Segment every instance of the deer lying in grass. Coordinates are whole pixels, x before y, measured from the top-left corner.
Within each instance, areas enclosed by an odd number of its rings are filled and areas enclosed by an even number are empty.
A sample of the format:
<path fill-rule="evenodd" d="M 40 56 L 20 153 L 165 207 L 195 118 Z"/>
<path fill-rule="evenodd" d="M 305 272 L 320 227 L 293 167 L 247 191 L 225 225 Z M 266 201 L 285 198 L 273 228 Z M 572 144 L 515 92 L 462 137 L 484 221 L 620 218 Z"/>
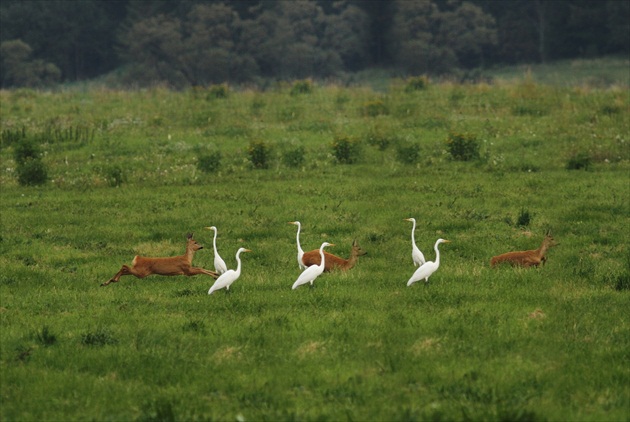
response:
<path fill-rule="evenodd" d="M 368 253 L 361 248 L 356 240 L 354 240 L 352 246 L 351 253 L 349 259 L 344 259 L 324 251 L 325 259 L 324 261 L 325 265 L 324 272 L 329 272 L 334 269 L 338 269 L 345 271 L 354 267 L 359 257 Z M 307 252 L 305 252 L 302 258 L 303 263 L 307 267 L 314 265 L 320 265 L 321 261 L 320 251 L 317 249 Z"/>
<path fill-rule="evenodd" d="M 541 245 L 538 249 L 534 250 L 511 252 L 506 253 L 493 257 L 490 262 L 491 267 L 494 267 L 499 264 L 504 263 L 509 263 L 513 266 L 531 267 L 532 266 L 538 267 L 542 262 L 543 266 L 547 259 L 545 255 L 549 248 L 557 245 L 554 239 L 548 231 Z"/>
<path fill-rule="evenodd" d="M 195 252 L 203 248 L 197 241 L 193 239 L 193 233 L 188 233 L 187 238 L 186 251 L 184 255 L 172 257 L 154 258 L 135 256 L 132 262 L 132 266 L 123 265 L 119 272 L 109 280 L 100 286 L 105 286 L 113 282 L 118 282 L 121 276 L 129 275 L 133 275 L 138 278 L 143 278 L 152 275 L 157 275 L 170 276 L 181 275 L 192 276 L 202 274 L 208 275 L 216 279 L 219 275 L 215 272 L 201 268 L 192 266 L 192 262 Z"/>

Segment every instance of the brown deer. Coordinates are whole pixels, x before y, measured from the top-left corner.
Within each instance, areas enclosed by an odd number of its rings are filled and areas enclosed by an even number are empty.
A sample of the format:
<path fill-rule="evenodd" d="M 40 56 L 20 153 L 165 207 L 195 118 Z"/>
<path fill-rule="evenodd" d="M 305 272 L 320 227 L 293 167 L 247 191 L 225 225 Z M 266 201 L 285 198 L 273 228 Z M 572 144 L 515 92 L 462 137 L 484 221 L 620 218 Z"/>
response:
<path fill-rule="evenodd" d="M 329 272 L 334 269 L 338 269 L 345 271 L 354 267 L 359 257 L 367 254 L 368 253 L 361 248 L 355 239 L 353 242 L 349 259 L 344 259 L 324 251 L 325 259 L 325 265 L 324 272 Z M 303 264 L 307 267 L 314 265 L 320 265 L 321 259 L 319 248 L 305 253 L 303 254 L 302 260 Z"/>
<path fill-rule="evenodd" d="M 493 257 L 490 262 L 491 267 L 494 267 L 499 264 L 508 262 L 513 266 L 531 267 L 532 266 L 538 267 L 542 262 L 543 266 L 547 259 L 545 255 L 549 248 L 558 244 L 549 232 L 548 231 L 541 245 L 538 249 L 534 250 L 510 252 Z"/>
<path fill-rule="evenodd" d="M 186 251 L 184 255 L 172 257 L 154 258 L 135 256 L 132 262 L 132 266 L 123 265 L 119 272 L 109 280 L 100 286 L 105 286 L 113 282 L 118 282 L 121 276 L 128 275 L 132 275 L 141 279 L 150 275 L 157 275 L 170 276 L 181 275 L 192 276 L 200 274 L 206 274 L 216 279 L 219 275 L 218 273 L 201 268 L 192 266 L 192 262 L 195 252 L 203 248 L 197 241 L 193 239 L 193 233 L 188 233 L 187 238 Z"/>

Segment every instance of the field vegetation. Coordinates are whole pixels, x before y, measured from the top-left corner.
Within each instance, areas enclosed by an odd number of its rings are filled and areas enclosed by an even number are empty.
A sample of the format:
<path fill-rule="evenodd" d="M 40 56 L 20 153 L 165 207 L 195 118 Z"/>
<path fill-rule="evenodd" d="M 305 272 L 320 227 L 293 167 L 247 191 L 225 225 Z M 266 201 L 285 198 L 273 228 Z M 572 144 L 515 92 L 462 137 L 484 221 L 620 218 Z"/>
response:
<path fill-rule="evenodd" d="M 630 148 L 630 104 L 627 81 L 602 85 L 546 86 L 529 77 L 484 85 L 395 79 L 385 91 L 304 81 L 280 84 L 266 91 L 226 86 L 175 91 L 159 88 L 135 91 L 116 91 L 95 87 L 42 91 L 26 90 L 2 91 L 0 193 L 0 372 L 0 420 L 510 420 L 627 420 L 630 403 L 630 253 L 628 248 Z M 212 225 L 219 227 L 218 250 L 231 269 L 239 246 L 254 251 L 243 255 L 243 273 L 230 289 L 208 296 L 211 277 L 123 277 L 119 283 L 98 287 L 137 255 L 166 256 L 182 254 L 188 231 L 204 246 L 192 262 L 212 270 Z M 290 288 L 298 275 L 294 219 L 301 221 L 303 249 L 317 249 L 324 240 L 337 245 L 326 250 L 346 258 L 354 238 L 368 252 L 351 271 L 321 275 L 312 287 Z M 547 264 L 539 269 L 489 268 L 490 258 L 503 252 L 537 248 L 549 228 L 560 245 L 549 250 Z M 417 218 L 416 242 L 428 259 L 434 259 L 433 244 L 440 237 L 452 241 L 441 246 L 441 266 L 428 283 L 405 284 L 413 272 L 409 217 Z M 25 162 L 39 170 L 23 179 Z"/>

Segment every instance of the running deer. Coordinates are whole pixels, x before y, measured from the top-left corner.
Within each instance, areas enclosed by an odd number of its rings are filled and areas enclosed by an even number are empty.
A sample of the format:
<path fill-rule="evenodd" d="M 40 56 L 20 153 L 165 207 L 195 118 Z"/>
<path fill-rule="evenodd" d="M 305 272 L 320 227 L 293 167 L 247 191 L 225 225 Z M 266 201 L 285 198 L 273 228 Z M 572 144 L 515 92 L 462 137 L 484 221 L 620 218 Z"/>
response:
<path fill-rule="evenodd" d="M 367 254 L 368 253 L 361 248 L 355 239 L 353 242 L 349 259 L 344 259 L 324 251 L 325 259 L 325 265 L 324 272 L 329 272 L 334 269 L 338 269 L 345 271 L 354 267 L 359 257 Z M 314 265 L 320 265 L 321 261 L 320 251 L 317 249 L 307 252 L 305 252 L 302 258 L 303 263 L 307 267 Z"/>
<path fill-rule="evenodd" d="M 548 231 L 542 242 L 541 246 L 535 250 L 511 252 L 506 253 L 493 257 L 490 262 L 491 267 L 495 267 L 497 265 L 505 262 L 509 263 L 513 266 L 531 267 L 532 266 L 538 267 L 542 262 L 543 266 L 547 259 L 545 255 L 549 248 L 558 244 Z"/>
<path fill-rule="evenodd" d="M 100 286 L 105 286 L 113 282 L 118 282 L 121 276 L 132 275 L 141 279 L 150 275 L 157 275 L 170 276 L 181 275 L 192 276 L 200 274 L 206 274 L 216 279 L 219 275 L 215 272 L 201 268 L 192 266 L 192 262 L 195 252 L 203 248 L 197 241 L 193 239 L 193 233 L 188 233 L 187 238 L 186 251 L 184 255 L 172 257 L 154 258 L 135 256 L 132 262 L 132 266 L 123 265 L 119 272 L 109 280 Z"/>

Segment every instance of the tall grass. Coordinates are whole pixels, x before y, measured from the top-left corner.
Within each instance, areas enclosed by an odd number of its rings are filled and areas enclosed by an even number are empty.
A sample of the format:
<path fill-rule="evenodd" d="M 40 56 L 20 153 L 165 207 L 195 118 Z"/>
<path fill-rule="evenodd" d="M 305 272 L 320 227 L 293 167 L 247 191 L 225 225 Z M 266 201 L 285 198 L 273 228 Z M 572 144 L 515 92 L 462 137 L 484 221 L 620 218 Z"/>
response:
<path fill-rule="evenodd" d="M 313 85 L 310 92 L 292 96 L 288 85 L 267 92 L 231 91 L 225 97 L 158 89 L 134 92 L 98 91 L 48 93 L 32 91 L 1 92 L 3 129 L 43 134 L 51 124 L 93 128 L 93 138 L 39 143 L 51 181 L 42 187 L 19 187 L 15 177 L 11 144 L 2 143 L 0 258 L 0 387 L 2 420 L 122 419 L 127 420 L 471 420 L 626 420 L 628 411 L 630 327 L 627 311 L 630 264 L 626 232 L 630 218 L 628 182 L 628 95 L 619 89 L 549 88 L 528 80 L 512 84 L 484 85 L 431 84 L 424 90 L 405 92 L 405 83 L 393 83 L 385 93 L 363 88 Z M 124 278 L 105 288 L 98 287 L 135 255 L 166 256 L 182 253 L 189 230 L 206 247 L 196 254 L 194 264 L 212 269 L 212 237 L 204 226 L 219 227 L 218 248 L 229 267 L 235 268 L 234 254 L 241 245 L 254 251 L 244 260 L 242 275 L 227 292 L 207 296 L 211 278 Z M 329 251 L 347 258 L 353 238 L 368 252 L 350 272 L 321 275 L 313 288 L 290 290 L 300 272 L 295 261 L 295 228 L 286 222 L 301 220 L 303 249 L 315 249 L 325 240 L 337 244 Z M 547 264 L 540 269 L 489 268 L 489 258 L 504 251 L 536 248 L 549 228 L 560 244 L 549 251 Z M 432 245 L 439 236 L 452 241 L 441 248 L 442 265 L 429 284 L 405 285 L 413 270 L 407 216 L 418 219 L 416 241 L 428 259 L 434 259 Z M 448 133 L 471 133 L 479 143 L 479 156 L 471 161 L 454 161 L 447 149 Z M 331 144 L 344 136 L 361 144 L 361 153 L 352 164 L 339 164 Z M 273 146 L 265 169 L 254 169 L 247 148 L 253 140 Z M 220 154 L 221 163 L 211 172 L 202 171 L 196 162 L 201 150 Z M 590 155 L 589 169 L 566 168 L 578 151 Z M 400 160 L 399 149 L 417 144 L 417 159 Z M 379 100 L 389 113 L 368 115 L 365 106 Z M 105 170 L 118 166 L 125 176 L 112 185 Z M 288 164 L 283 151 L 300 151 L 299 165 Z M 374 142 L 376 134 L 392 143 Z"/>

